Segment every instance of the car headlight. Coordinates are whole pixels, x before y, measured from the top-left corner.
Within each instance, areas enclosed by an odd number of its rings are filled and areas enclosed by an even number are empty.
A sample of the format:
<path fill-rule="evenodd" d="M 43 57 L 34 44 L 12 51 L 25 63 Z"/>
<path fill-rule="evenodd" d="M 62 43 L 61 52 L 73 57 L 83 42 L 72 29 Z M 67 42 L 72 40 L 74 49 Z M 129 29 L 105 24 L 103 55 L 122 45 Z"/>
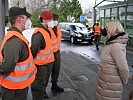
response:
<path fill-rule="evenodd" d="M 82 37 L 82 35 L 80 34 L 76 34 L 77 37 Z"/>

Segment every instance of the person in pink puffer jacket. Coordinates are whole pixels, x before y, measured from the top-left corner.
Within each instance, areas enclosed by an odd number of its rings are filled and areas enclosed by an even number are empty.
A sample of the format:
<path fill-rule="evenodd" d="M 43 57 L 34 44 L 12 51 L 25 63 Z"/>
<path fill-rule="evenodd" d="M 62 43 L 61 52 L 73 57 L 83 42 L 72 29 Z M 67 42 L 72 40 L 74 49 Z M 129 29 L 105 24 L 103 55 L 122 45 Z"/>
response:
<path fill-rule="evenodd" d="M 118 20 L 111 20 L 106 23 L 107 37 L 106 41 L 105 46 L 101 54 L 100 63 L 100 67 L 99 67 L 97 83 L 96 90 L 96 100 L 122 100 L 122 96 L 123 86 L 127 84 L 129 76 L 129 70 L 126 58 L 126 46 L 128 39 L 128 34 L 124 32 L 124 30 L 122 26 Z"/>

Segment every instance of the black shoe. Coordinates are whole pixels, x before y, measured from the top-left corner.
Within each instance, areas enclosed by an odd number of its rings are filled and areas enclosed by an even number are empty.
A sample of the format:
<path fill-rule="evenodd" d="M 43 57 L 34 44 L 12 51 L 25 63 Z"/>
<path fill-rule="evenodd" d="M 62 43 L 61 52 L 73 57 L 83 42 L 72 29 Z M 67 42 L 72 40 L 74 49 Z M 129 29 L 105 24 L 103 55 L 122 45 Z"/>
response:
<path fill-rule="evenodd" d="M 99 51 L 99 47 L 96 47 L 97 51 Z"/>
<path fill-rule="evenodd" d="M 52 85 L 51 90 L 54 92 L 65 92 L 63 91 L 65 90 L 57 85 Z"/>
<path fill-rule="evenodd" d="M 44 94 L 44 99 L 48 99 L 48 96 L 46 92 Z"/>

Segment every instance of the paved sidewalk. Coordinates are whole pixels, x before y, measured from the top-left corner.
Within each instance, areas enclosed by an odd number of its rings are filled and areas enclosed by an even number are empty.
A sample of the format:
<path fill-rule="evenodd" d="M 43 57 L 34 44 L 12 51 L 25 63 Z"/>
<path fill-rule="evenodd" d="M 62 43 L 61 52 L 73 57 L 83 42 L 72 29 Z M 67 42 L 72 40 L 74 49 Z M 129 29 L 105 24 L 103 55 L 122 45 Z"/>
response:
<path fill-rule="evenodd" d="M 65 91 L 61 93 L 52 93 L 51 89 L 51 85 L 52 85 L 50 81 L 50 79 L 47 87 L 47 90 L 46 90 L 48 94 L 49 98 L 45 100 L 83 100 L 81 96 L 80 98 L 79 92 L 78 94 L 77 90 L 74 89 L 74 85 L 69 78 L 63 69 L 62 67 L 60 70 L 60 74 L 59 78 L 58 85 L 64 88 Z M 28 95 L 27 100 L 32 100 L 31 90 L 30 89 Z"/>
<path fill-rule="evenodd" d="M 82 95 L 78 92 L 76 91 L 79 91 L 74 89 L 74 85 L 64 71 L 62 67 L 60 70 L 60 72 L 59 83 L 58 81 L 59 86 L 63 87 L 65 91 L 61 93 L 52 93 L 51 90 L 51 85 L 52 85 L 50 81 L 49 82 L 47 87 L 47 91 L 49 98 L 44 100 L 86 100 L 84 99 L 83 99 Z M 30 88 L 29 90 L 29 94 L 28 92 L 27 100 L 32 100 L 32 96 Z M 0 100 L 2 100 L 1 97 Z"/>
<path fill-rule="evenodd" d="M 58 85 L 59 83 L 59 86 L 63 87 L 65 91 L 61 93 L 57 93 L 57 94 L 51 92 L 51 84 L 50 80 L 47 88 L 47 90 L 48 96 L 51 97 L 47 100 L 83 100 L 82 97 L 81 98 L 78 92 L 78 90 L 75 90 L 73 82 L 71 81 L 63 69 L 62 67 L 60 70 L 60 75 Z"/>

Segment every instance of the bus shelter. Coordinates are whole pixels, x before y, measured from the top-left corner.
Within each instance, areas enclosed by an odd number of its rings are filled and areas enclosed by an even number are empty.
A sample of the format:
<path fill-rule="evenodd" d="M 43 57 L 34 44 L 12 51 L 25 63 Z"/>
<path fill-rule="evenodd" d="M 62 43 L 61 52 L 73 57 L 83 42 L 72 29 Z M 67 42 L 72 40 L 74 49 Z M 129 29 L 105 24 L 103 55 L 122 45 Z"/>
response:
<path fill-rule="evenodd" d="M 100 22 L 101 27 L 104 28 L 107 21 L 111 19 L 118 19 L 121 23 L 123 26 L 125 30 L 125 31 L 129 33 L 129 38 L 128 45 L 129 45 L 133 46 L 133 0 L 129 0 L 119 1 L 115 0 L 117 1 L 113 0 L 115 1 L 114 3 L 101 6 L 97 6 L 98 10 L 98 14 Z M 101 37 L 101 39 L 104 43 L 105 40 L 105 37 Z"/>

